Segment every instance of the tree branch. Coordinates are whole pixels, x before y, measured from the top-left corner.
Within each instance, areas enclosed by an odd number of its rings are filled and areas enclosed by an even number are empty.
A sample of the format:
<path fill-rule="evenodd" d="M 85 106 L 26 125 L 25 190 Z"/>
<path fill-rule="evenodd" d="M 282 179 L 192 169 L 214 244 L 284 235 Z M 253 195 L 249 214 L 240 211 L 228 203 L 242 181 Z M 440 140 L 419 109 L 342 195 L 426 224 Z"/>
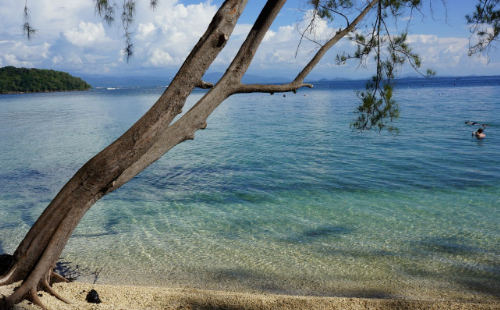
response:
<path fill-rule="evenodd" d="M 349 24 L 349 20 L 346 15 L 345 15 L 338 11 L 327 7 L 322 5 L 319 5 L 324 9 L 326 9 L 331 11 L 345 18 L 347 26 L 345 27 L 348 27 L 350 23 Z"/>
<path fill-rule="evenodd" d="M 31 24 L 29 11 L 27 3 L 27 0 L 25 1 L 24 14 L 24 21 L 23 28 L 24 34 L 27 38 L 29 42 L 35 34 L 36 36 L 37 30 L 32 27 Z"/>
<path fill-rule="evenodd" d="M 316 10 L 313 13 L 313 18 L 312 16 L 311 20 L 308 25 L 304 31 L 300 32 L 298 28 L 298 23 L 297 26 L 297 30 L 300 34 L 301 33 L 301 37 L 297 46 L 295 53 L 295 57 L 297 57 L 299 50 L 300 47 L 304 37 L 306 37 L 307 38 L 305 34 L 311 28 L 310 32 L 314 31 L 313 30 L 313 26 L 317 15 Z M 316 41 L 315 43 L 317 43 Z M 320 45 L 319 43 L 318 45 Z"/>
<path fill-rule="evenodd" d="M 342 38 L 355 29 L 355 28 L 368 13 L 380 0 L 372 0 L 358 16 L 349 26 L 344 29 L 340 31 L 331 39 L 327 43 L 321 47 L 313 58 L 295 78 L 294 82 L 301 83 L 305 78 L 319 62 L 330 48 L 338 42 Z"/>
<path fill-rule="evenodd" d="M 235 93 L 255 93 L 253 92 L 262 93 L 269 93 L 271 94 L 283 92 L 289 92 L 291 91 L 296 92 L 300 88 L 306 87 L 313 88 L 313 85 L 308 83 L 296 83 L 292 82 L 287 84 L 274 85 L 262 84 L 241 84 L 235 88 Z"/>
<path fill-rule="evenodd" d="M 204 89 L 208 89 L 213 87 L 214 86 L 213 83 L 208 82 L 200 80 L 196 85 L 195 87 Z"/>
<path fill-rule="evenodd" d="M 176 145 L 184 141 L 194 139 L 194 135 L 197 130 L 206 128 L 208 116 L 228 97 L 237 93 L 249 92 L 253 90 L 257 92 L 268 92 L 295 91 L 301 87 L 313 87 L 309 84 L 304 84 L 303 80 L 325 54 L 328 49 L 356 27 L 356 26 L 379 0 L 373 0 L 348 27 L 339 33 L 322 47 L 314 57 L 296 78 L 293 82 L 283 85 L 241 85 L 241 78 L 248 68 L 257 48 L 260 44 L 271 24 L 284 4 L 285 0 L 269 0 L 266 4 L 238 53 L 226 72 L 219 82 L 183 116 L 164 131 L 153 147 L 136 162 L 121 174 L 110 191 L 117 189 L 158 159 Z"/>
<path fill-rule="evenodd" d="M 258 92 L 267 92 L 294 91 L 301 87 L 311 87 L 312 85 L 303 83 L 303 80 L 331 47 L 343 37 L 355 28 L 358 24 L 379 0 L 373 0 L 347 28 L 339 32 L 328 42 L 322 47 L 296 78 L 293 82 L 283 85 L 241 85 L 241 78 L 248 68 L 257 48 L 260 44 L 271 24 L 285 2 L 284 0 L 273 1 L 269 0 L 266 4 L 253 27 L 232 63 L 220 81 L 207 94 L 176 122 L 168 127 L 152 148 L 139 160 L 130 167 L 116 180 L 116 184 L 111 190 L 118 188 L 127 182 L 137 174 L 158 159 L 176 145 L 184 141 L 194 139 L 194 134 L 198 129 L 203 129 L 207 126 L 206 121 L 208 117 L 223 100 L 236 93 L 249 92 L 253 89 Z"/>

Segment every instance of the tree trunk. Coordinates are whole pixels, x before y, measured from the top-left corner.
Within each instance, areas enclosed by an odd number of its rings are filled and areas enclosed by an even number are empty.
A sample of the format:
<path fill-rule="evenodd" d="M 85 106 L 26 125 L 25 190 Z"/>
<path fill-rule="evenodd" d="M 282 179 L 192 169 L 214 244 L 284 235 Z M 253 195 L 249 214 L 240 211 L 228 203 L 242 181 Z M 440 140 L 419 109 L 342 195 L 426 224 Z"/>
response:
<path fill-rule="evenodd" d="M 170 124 L 175 117 L 182 112 L 182 108 L 188 96 L 196 86 L 200 84 L 202 76 L 225 45 L 235 26 L 248 0 L 227 0 L 216 13 L 206 32 L 200 39 L 165 92 L 146 114 L 123 135 L 84 165 L 68 182 L 44 211 L 25 237 L 13 255 L 13 262 L 8 270 L 0 279 L 0 285 L 6 285 L 22 280 L 24 284 L 11 295 L 3 299 L 0 309 L 10 309 L 15 304 L 27 298 L 41 306 L 36 293 L 40 288 L 53 293 L 49 285 L 59 278 L 51 272 L 70 236 L 88 209 L 99 199 L 116 188 L 116 179 L 128 168 L 145 154 L 156 142 L 161 134 Z"/>

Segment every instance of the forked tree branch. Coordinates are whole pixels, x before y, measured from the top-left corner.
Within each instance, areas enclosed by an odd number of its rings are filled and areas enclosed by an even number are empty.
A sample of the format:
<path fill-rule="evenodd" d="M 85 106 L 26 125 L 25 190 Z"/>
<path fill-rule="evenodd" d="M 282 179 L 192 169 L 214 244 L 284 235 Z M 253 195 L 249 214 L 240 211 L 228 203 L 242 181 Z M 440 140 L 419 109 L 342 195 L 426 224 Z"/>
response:
<path fill-rule="evenodd" d="M 380 0 L 372 0 L 351 24 L 348 27 L 336 33 L 326 44 L 322 46 L 310 61 L 291 83 L 279 85 L 263 85 L 259 84 L 247 85 L 238 85 L 235 89 L 235 93 L 244 93 L 257 92 L 270 93 L 281 92 L 296 91 L 298 88 L 305 87 L 313 88 L 311 84 L 304 84 L 303 81 L 319 62 L 330 48 L 336 44 L 341 39 L 346 36 L 349 32 L 353 31 L 366 15 Z"/>
<path fill-rule="evenodd" d="M 361 22 L 366 15 L 380 0 L 372 0 L 358 16 L 349 26 L 342 30 L 336 33 L 336 35 L 320 48 L 316 54 L 311 60 L 297 76 L 293 82 L 301 83 L 305 78 L 314 68 L 324 56 L 328 50 L 338 42 L 342 38 L 355 29 L 357 25 Z"/>
<path fill-rule="evenodd" d="M 261 13 L 235 58 L 224 75 L 218 83 L 184 115 L 178 120 L 167 128 L 155 144 L 143 157 L 121 174 L 111 190 L 117 189 L 158 159 L 176 145 L 184 141 L 194 139 L 194 135 L 197 130 L 206 128 L 208 116 L 227 98 L 234 94 L 251 92 L 249 91 L 271 93 L 289 91 L 295 91 L 301 87 L 312 87 L 312 85 L 303 83 L 304 79 L 332 46 L 356 27 L 370 10 L 380 0 L 373 0 L 347 28 L 339 32 L 321 48 L 313 58 L 292 82 L 284 85 L 247 85 L 241 84 L 241 79 L 248 68 L 255 53 L 271 24 L 284 4 L 286 0 L 269 0 Z"/>

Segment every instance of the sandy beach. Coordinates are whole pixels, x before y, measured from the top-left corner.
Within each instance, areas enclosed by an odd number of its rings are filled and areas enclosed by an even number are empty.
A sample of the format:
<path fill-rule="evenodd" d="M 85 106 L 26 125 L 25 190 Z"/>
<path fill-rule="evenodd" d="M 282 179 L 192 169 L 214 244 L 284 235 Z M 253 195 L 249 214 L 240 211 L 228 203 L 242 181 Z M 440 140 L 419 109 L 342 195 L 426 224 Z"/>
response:
<path fill-rule="evenodd" d="M 78 282 L 64 284 L 57 284 L 53 286 L 63 297 L 68 299 L 72 304 L 66 304 L 43 292 L 39 293 L 42 301 L 47 308 L 52 310 L 65 309 L 90 309 L 94 310 L 101 309 L 148 309 L 152 310 L 167 309 L 183 310 L 190 309 L 237 309 L 254 310 L 277 309 L 344 309 L 348 310 L 367 309 L 492 309 L 500 309 L 500 301 L 489 301 L 474 303 L 453 301 L 376 299 L 295 296 L 266 294 L 240 293 L 219 291 L 158 287 L 130 286 L 100 285 Z M 87 303 L 86 298 L 88 292 L 93 289 L 97 291 L 102 302 L 98 304 Z M 40 309 L 31 303 L 25 301 L 13 308 L 17 310 Z M 4 286 L 3 293 L 7 293 Z"/>

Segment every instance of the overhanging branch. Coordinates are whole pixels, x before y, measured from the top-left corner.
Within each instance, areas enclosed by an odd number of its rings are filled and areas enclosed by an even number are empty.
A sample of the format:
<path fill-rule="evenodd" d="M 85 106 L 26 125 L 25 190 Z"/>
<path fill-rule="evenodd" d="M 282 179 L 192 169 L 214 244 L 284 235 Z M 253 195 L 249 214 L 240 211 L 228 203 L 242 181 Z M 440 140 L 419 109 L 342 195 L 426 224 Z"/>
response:
<path fill-rule="evenodd" d="M 311 60 L 297 76 L 294 82 L 297 83 L 302 83 L 305 78 L 313 69 L 319 62 L 330 48 L 338 42 L 342 38 L 355 29 L 356 27 L 366 15 L 380 0 L 372 0 L 350 25 L 344 29 L 336 33 L 336 35 L 330 39 L 327 43 L 320 48 L 316 54 Z"/>
<path fill-rule="evenodd" d="M 260 84 L 241 84 L 235 88 L 235 93 L 267 93 L 274 94 L 272 93 L 291 92 L 289 91 L 296 92 L 300 88 L 306 87 L 313 88 L 313 85 L 308 83 L 293 83 L 276 85 Z"/>

